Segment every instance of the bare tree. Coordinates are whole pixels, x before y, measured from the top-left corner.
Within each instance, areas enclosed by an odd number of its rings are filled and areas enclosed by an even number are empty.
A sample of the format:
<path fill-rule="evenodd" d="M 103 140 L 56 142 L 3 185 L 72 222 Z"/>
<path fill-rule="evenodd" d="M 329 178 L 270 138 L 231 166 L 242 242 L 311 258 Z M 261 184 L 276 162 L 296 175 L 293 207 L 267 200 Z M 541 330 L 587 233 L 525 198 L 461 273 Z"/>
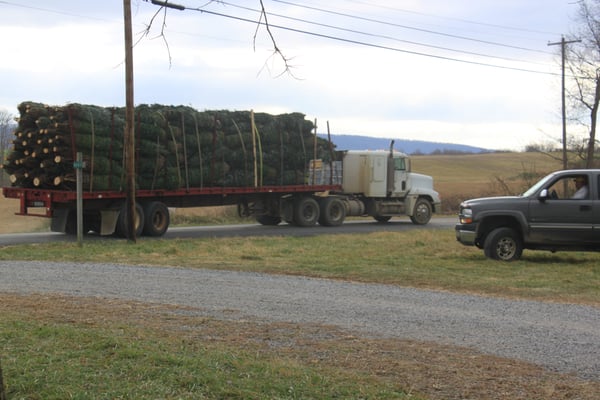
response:
<path fill-rule="evenodd" d="M 576 18 L 577 26 L 576 36 L 580 39 L 577 44 L 567 47 L 568 68 L 570 72 L 572 84 L 567 89 L 567 94 L 571 103 L 572 111 L 583 118 L 587 114 L 588 122 L 580 121 L 587 127 L 588 133 L 587 144 L 585 154 L 585 168 L 591 168 L 594 164 L 598 110 L 600 105 L 600 0 L 580 0 L 578 13 Z"/>
<path fill-rule="evenodd" d="M 11 135 L 15 127 L 13 123 L 14 117 L 7 111 L 0 109 L 0 164 L 4 164 L 6 154 L 7 154 L 11 140 Z M 3 169 L 0 175 L 0 183 L 4 184 L 4 174 Z"/>

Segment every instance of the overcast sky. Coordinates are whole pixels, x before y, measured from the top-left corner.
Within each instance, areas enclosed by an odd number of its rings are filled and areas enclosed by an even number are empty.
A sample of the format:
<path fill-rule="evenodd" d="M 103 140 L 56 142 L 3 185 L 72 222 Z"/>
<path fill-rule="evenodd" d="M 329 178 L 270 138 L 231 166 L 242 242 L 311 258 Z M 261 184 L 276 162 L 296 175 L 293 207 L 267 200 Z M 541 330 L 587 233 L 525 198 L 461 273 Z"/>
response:
<path fill-rule="evenodd" d="M 170 0 L 196 10 L 167 10 L 164 28 L 164 13 L 157 14 L 148 37 L 141 36 L 159 7 L 143 0 L 132 0 L 133 29 L 137 44 L 134 50 L 135 102 L 194 106 L 198 110 L 223 109 L 276 113 L 303 112 L 311 120 L 317 119 L 320 132 L 326 132 L 327 120 L 333 134 L 349 134 L 466 144 L 494 149 L 521 149 L 528 144 L 548 142 L 561 137 L 559 46 L 547 46 L 574 30 L 577 4 L 572 0 L 309 0 L 263 1 L 273 37 L 292 69 L 286 74 L 281 57 L 273 55 L 273 44 L 264 26 L 258 26 L 260 0 Z M 125 105 L 123 3 L 119 0 L 88 1 L 74 0 L 0 0 L 0 42 L 2 50 L 0 108 L 17 115 L 16 104 L 28 100 L 57 105 L 73 102 L 111 106 Z"/>

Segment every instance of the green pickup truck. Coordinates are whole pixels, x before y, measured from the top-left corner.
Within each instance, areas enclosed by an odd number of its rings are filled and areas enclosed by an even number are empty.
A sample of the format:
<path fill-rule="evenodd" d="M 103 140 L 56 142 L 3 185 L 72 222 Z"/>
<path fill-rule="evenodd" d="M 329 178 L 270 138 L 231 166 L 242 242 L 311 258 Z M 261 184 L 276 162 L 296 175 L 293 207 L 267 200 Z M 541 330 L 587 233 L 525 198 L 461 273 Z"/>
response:
<path fill-rule="evenodd" d="M 505 261 L 512 261 L 520 258 L 524 249 L 556 251 L 600 251 L 600 169 L 580 169 L 557 171 L 546 176 L 521 195 L 473 199 L 462 202 L 459 211 L 459 223 L 455 226 L 456 238 L 463 245 L 480 247 L 488 258 Z"/>

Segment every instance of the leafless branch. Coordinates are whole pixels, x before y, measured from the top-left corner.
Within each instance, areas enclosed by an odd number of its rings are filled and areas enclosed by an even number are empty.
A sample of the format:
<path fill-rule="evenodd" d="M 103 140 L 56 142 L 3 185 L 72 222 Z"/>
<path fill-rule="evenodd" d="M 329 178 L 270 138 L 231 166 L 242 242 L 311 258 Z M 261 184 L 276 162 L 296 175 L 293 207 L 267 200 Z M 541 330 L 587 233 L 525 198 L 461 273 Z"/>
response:
<path fill-rule="evenodd" d="M 264 25 L 266 30 L 273 45 L 273 53 L 267 59 L 264 64 L 259 73 L 265 69 L 269 70 L 271 72 L 270 68 L 268 66 L 269 61 L 276 57 L 280 58 L 284 64 L 284 69 L 281 73 L 276 76 L 277 77 L 281 76 L 287 73 L 291 76 L 297 79 L 294 75 L 292 71 L 293 67 L 290 63 L 291 59 L 286 57 L 283 53 L 279 48 L 275 39 L 270 29 L 267 17 L 267 13 L 264 6 L 263 0 L 260 0 L 261 12 L 254 35 L 253 40 L 253 46 L 256 51 L 256 42 L 258 33 L 261 25 L 263 25 L 263 17 L 264 19 Z"/>
<path fill-rule="evenodd" d="M 168 55 L 169 62 L 169 66 L 173 65 L 172 64 L 172 58 L 168 41 L 165 34 L 167 11 L 166 7 L 161 6 L 152 17 L 150 21 L 146 26 L 146 27 L 143 31 L 139 33 L 140 36 L 138 40 L 135 42 L 134 47 L 140 43 L 143 38 L 149 37 L 154 23 L 157 17 L 162 13 L 163 16 L 162 21 L 160 33 L 158 36 L 153 37 L 149 38 L 152 40 L 161 37 L 166 47 Z"/>

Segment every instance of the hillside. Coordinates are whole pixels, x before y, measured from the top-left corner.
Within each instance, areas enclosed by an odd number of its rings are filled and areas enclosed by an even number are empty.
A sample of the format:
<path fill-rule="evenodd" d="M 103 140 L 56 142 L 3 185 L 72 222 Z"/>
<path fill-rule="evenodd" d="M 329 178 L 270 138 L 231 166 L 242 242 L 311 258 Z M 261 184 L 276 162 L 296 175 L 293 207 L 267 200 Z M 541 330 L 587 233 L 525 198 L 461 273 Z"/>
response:
<path fill-rule="evenodd" d="M 489 152 L 490 150 L 482 148 L 458 144 L 434 142 L 423 141 L 419 140 L 394 139 L 394 149 L 407 154 L 458 153 L 474 153 Z M 363 136 L 349 135 L 331 134 L 331 140 L 338 150 L 371 150 L 388 149 L 392 139 L 386 138 L 378 138 Z M 317 134 L 320 138 L 327 139 L 327 134 Z"/>

